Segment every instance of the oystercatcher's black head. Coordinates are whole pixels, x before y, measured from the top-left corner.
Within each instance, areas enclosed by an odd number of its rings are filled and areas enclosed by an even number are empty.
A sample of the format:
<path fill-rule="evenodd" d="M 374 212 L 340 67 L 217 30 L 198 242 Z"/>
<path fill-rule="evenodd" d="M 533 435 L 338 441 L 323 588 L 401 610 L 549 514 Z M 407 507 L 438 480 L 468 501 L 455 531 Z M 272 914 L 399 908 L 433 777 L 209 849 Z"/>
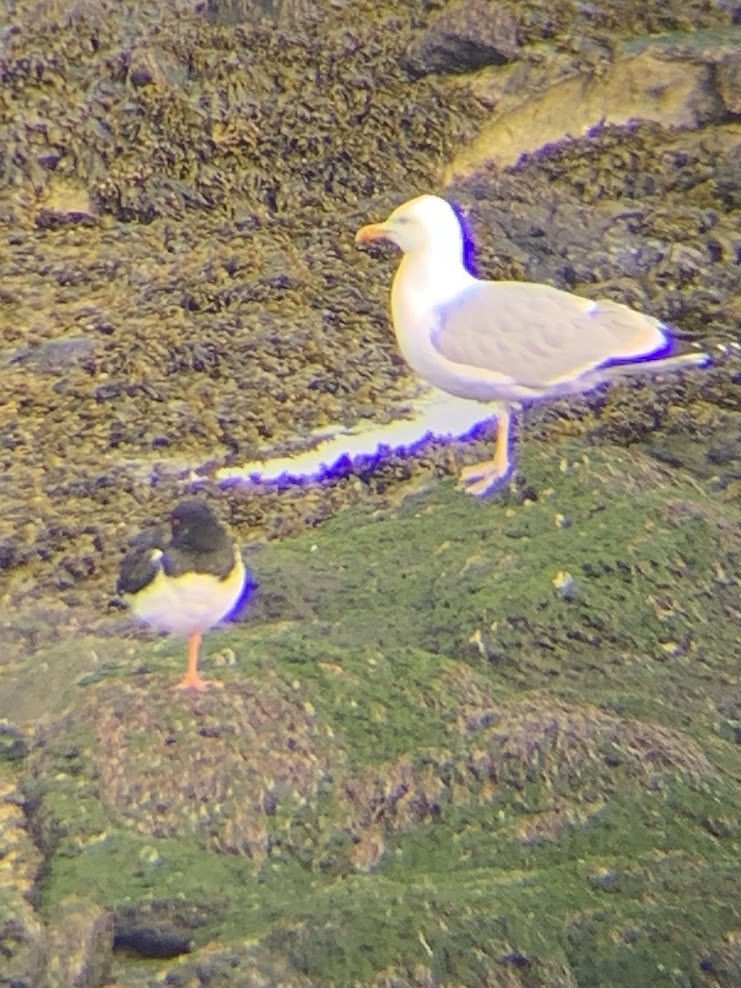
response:
<path fill-rule="evenodd" d="M 229 541 L 226 531 L 207 504 L 197 500 L 181 502 L 173 511 L 170 520 L 172 532 L 172 547 L 199 552 L 211 552 L 221 547 L 222 543 Z"/>

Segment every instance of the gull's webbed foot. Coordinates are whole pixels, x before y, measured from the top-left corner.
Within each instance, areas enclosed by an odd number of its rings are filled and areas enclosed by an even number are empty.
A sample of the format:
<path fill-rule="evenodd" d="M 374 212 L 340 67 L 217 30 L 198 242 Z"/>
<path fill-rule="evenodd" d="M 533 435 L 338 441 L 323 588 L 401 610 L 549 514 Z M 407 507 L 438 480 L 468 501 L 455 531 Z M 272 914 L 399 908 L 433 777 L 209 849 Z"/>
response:
<path fill-rule="evenodd" d="M 511 471 L 511 466 L 508 462 L 503 464 L 493 459 L 464 467 L 460 473 L 457 488 L 477 498 L 482 498 L 493 492 L 504 483 Z"/>

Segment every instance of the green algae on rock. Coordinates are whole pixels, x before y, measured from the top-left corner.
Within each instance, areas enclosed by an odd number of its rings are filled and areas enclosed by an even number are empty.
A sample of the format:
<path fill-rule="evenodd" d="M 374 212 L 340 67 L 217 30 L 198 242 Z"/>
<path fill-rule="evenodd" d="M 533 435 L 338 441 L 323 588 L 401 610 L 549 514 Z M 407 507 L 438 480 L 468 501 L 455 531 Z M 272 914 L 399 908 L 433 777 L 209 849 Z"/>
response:
<path fill-rule="evenodd" d="M 734 743 L 720 727 L 735 671 L 734 587 L 727 577 L 740 550 L 734 505 L 720 506 L 691 483 L 635 453 L 602 450 L 564 465 L 561 490 L 546 491 L 547 458 L 530 447 L 523 463 L 535 498 L 511 499 L 496 515 L 458 497 L 449 482 L 387 511 L 348 511 L 303 538 L 264 547 L 252 560 L 266 592 L 249 624 L 221 635 L 237 662 L 223 669 L 224 690 L 189 702 L 141 683 L 118 663 L 81 690 L 67 714 L 40 731 L 25 772 L 32 825 L 48 862 L 38 890 L 43 913 L 51 924 L 69 894 L 82 888 L 123 927 L 141 926 L 190 940 L 195 950 L 217 939 L 205 956 L 228 985 L 228 970 L 283 971 L 286 983 L 381 984 L 391 976 L 410 984 L 495 983 L 504 969 L 512 985 L 672 983 L 674 969 L 694 978 L 702 959 L 717 954 L 734 922 L 739 794 Z M 177 652 L 141 644 L 147 677 L 166 687 Z M 579 575 L 579 595 L 569 602 L 553 592 L 556 562 Z M 136 984 L 137 961 L 120 959 L 116 969 Z M 184 958 L 169 970 L 184 983 L 193 962 Z"/>

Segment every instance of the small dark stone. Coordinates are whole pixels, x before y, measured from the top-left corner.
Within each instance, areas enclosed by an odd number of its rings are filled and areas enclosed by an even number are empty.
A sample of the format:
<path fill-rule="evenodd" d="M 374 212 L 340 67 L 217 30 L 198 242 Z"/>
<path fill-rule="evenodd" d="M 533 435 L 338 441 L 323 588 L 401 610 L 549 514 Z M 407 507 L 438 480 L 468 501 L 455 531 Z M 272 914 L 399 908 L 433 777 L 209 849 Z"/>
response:
<path fill-rule="evenodd" d="M 137 88 L 141 88 L 150 84 L 154 81 L 153 73 L 149 66 L 141 64 L 131 68 L 129 72 L 129 78 L 132 84 Z"/>
<path fill-rule="evenodd" d="M 203 725 L 199 730 L 199 735 L 205 738 L 220 738 L 224 732 L 222 728 L 218 725 Z"/>
<path fill-rule="evenodd" d="M 158 959 L 174 958 L 191 952 L 191 943 L 190 938 L 174 932 L 161 930 L 150 927 L 122 926 L 117 928 L 114 937 L 114 950 L 125 950 L 136 954 L 143 958 Z"/>
<path fill-rule="evenodd" d="M 17 544 L 13 539 L 7 538 L 0 541 L 0 570 L 9 569 L 14 565 L 17 553 Z"/>
<path fill-rule="evenodd" d="M 501 958 L 502 963 L 508 964 L 520 970 L 524 970 L 530 968 L 534 962 L 527 957 L 516 951 L 512 951 L 511 953 Z"/>
<path fill-rule="evenodd" d="M 664 448 L 657 444 L 646 447 L 646 452 L 659 462 L 676 469 L 682 468 L 685 465 L 683 460 L 672 450 Z"/>
<path fill-rule="evenodd" d="M 122 389 L 122 385 L 119 383 L 114 382 L 102 385 L 96 388 L 94 393 L 96 401 L 103 402 L 111 400 L 118 397 L 121 393 Z"/>
<path fill-rule="evenodd" d="M 503 534 L 508 538 L 515 539 L 519 539 L 528 537 L 530 533 L 530 529 L 526 526 L 513 526 L 504 531 Z"/>
<path fill-rule="evenodd" d="M 96 220 L 92 212 L 81 208 L 53 209 L 42 208 L 36 218 L 36 226 L 40 229 L 58 229 L 65 226 L 77 224 L 84 226 L 91 226 L 95 224 Z M 71 285 L 75 286 L 82 283 L 84 275 L 68 271 L 59 273 L 56 280 L 60 286 Z"/>
<path fill-rule="evenodd" d="M 594 888 L 610 893 L 616 893 L 620 892 L 620 884 L 618 875 L 611 872 L 606 874 L 592 877 L 589 884 Z"/>
<path fill-rule="evenodd" d="M 741 459 L 741 437 L 740 435 L 737 442 L 728 442 L 721 444 L 710 446 L 706 455 L 708 462 L 715 465 L 725 465 Z"/>
<path fill-rule="evenodd" d="M 572 264 L 562 264 L 556 270 L 556 274 L 562 286 L 565 290 L 572 290 L 577 284 L 579 279 L 576 271 Z"/>
<path fill-rule="evenodd" d="M 51 171 L 55 171 L 62 156 L 62 154 L 54 152 L 49 152 L 39 156 L 37 160 L 43 167 Z"/>
<path fill-rule="evenodd" d="M 83 556 L 81 557 L 68 557 L 62 560 L 62 566 L 71 577 L 75 580 L 82 580 L 90 577 L 96 570 L 95 562 L 91 556 Z"/>

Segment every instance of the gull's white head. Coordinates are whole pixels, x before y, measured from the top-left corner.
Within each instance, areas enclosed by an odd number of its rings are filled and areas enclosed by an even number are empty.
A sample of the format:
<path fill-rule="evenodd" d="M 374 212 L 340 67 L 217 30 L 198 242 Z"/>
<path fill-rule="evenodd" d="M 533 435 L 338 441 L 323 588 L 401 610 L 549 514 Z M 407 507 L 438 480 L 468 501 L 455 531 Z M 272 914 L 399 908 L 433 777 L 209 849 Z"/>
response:
<path fill-rule="evenodd" d="M 405 254 L 433 248 L 437 251 L 450 252 L 461 260 L 463 252 L 464 238 L 458 217 L 450 203 L 437 196 L 425 194 L 403 204 L 393 211 L 384 222 L 362 227 L 356 234 L 356 243 L 365 243 L 383 238 L 395 243 Z"/>

